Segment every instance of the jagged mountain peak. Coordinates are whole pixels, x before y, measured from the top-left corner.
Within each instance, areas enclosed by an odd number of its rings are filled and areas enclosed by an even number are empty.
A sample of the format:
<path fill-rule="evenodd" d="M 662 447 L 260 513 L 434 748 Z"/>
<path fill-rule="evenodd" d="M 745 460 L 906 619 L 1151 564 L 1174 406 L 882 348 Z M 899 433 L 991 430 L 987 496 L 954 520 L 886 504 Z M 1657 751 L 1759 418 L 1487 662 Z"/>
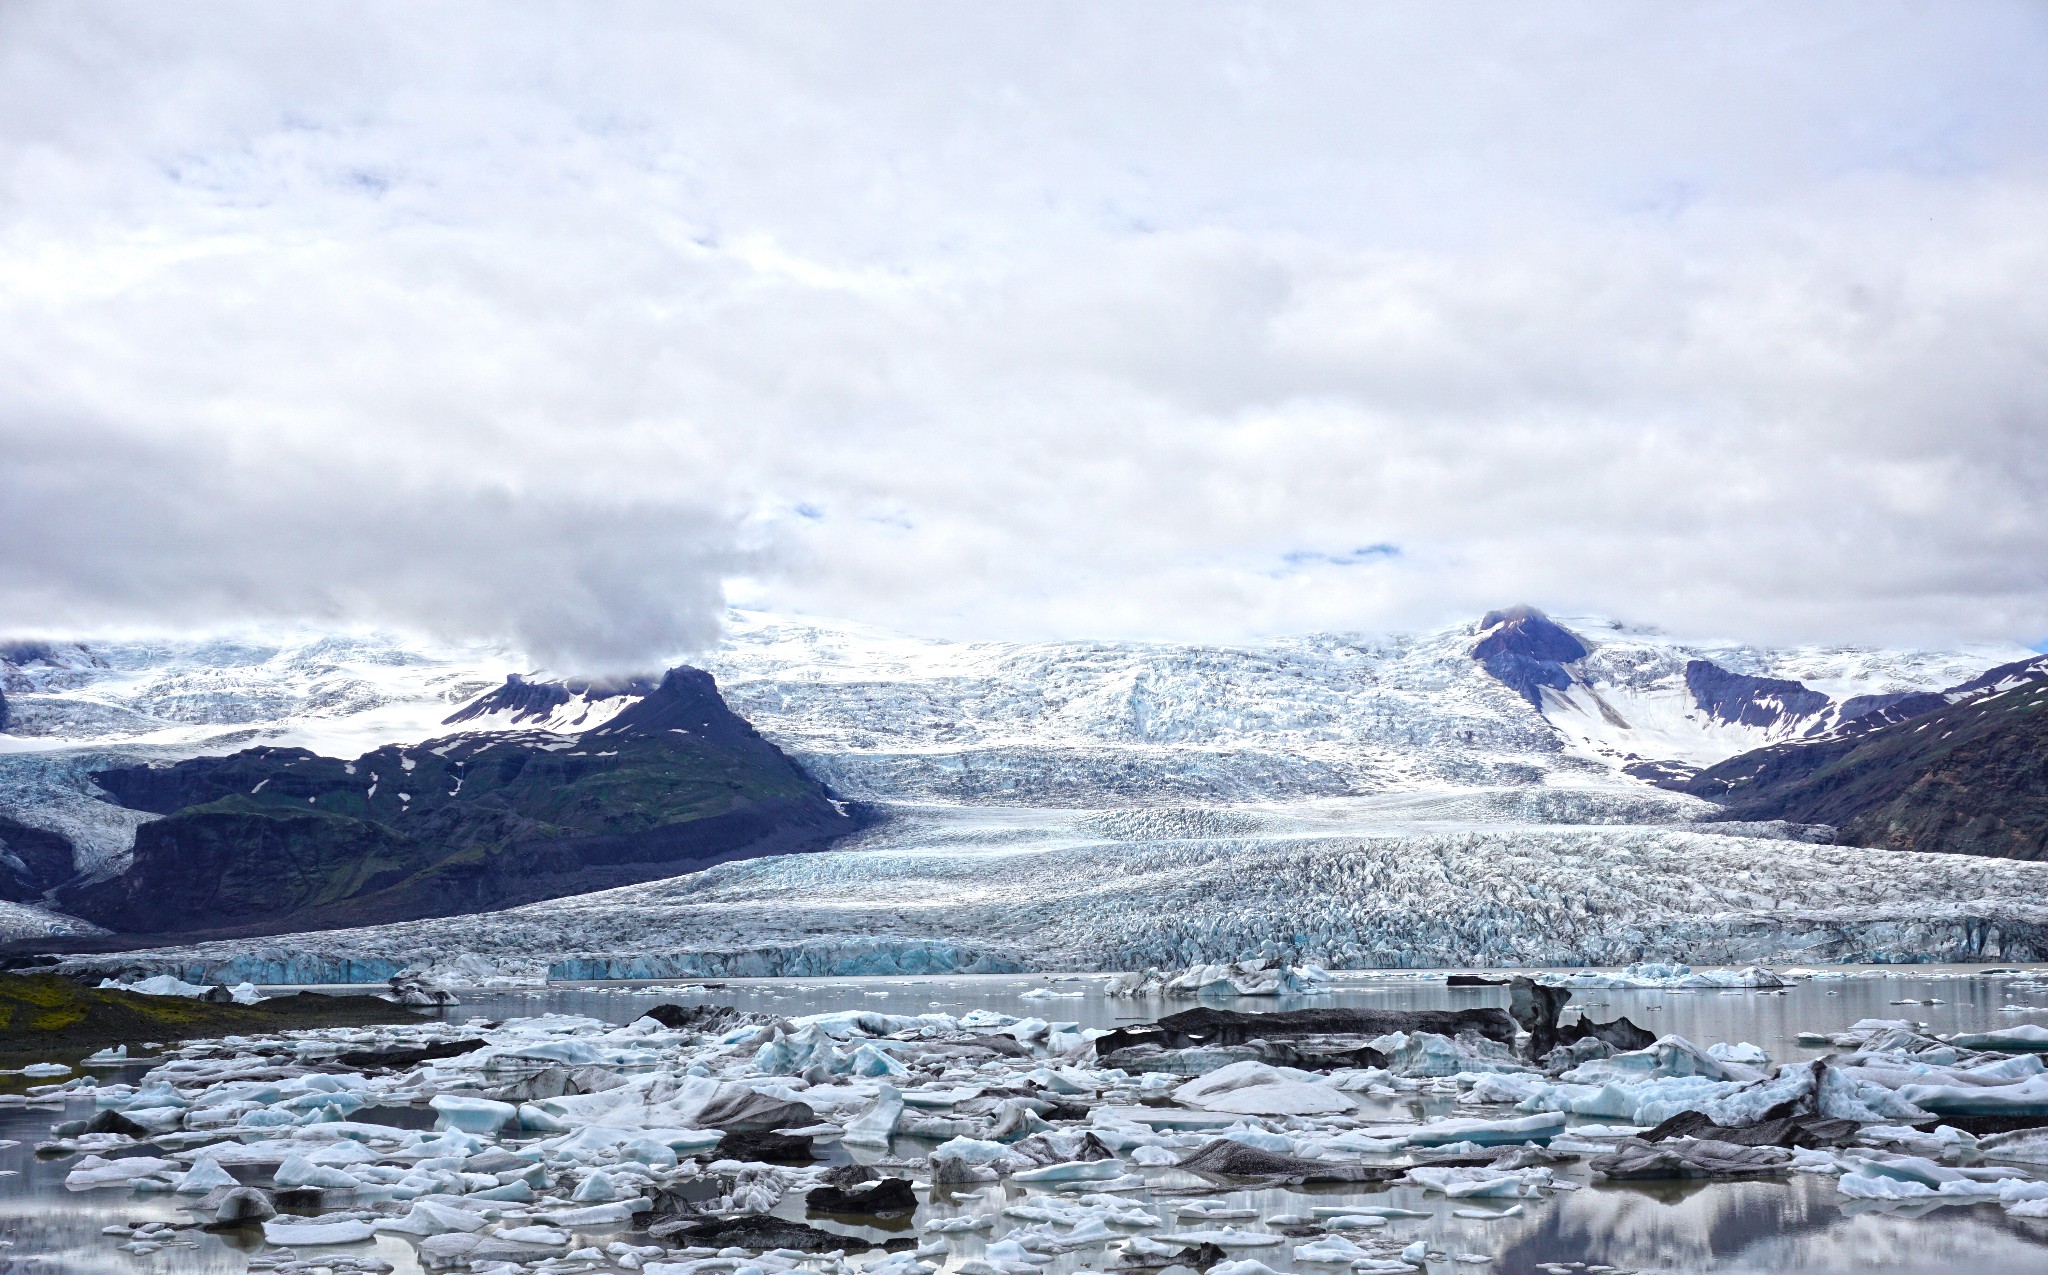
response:
<path fill-rule="evenodd" d="M 1543 689 L 1566 690 L 1573 684 L 1573 676 L 1565 667 L 1590 655 L 1590 648 L 1575 634 L 1550 620 L 1543 612 L 1525 604 L 1486 613 L 1480 622 L 1481 636 L 1472 649 L 1472 657 L 1540 711 L 1543 707 Z"/>
<path fill-rule="evenodd" d="M 1653 632 L 1580 617 L 1568 628 L 1534 607 L 1523 605 L 1487 612 L 1469 649 L 1472 660 L 1534 708 L 1562 738 L 1569 750 L 1644 777 L 1669 777 L 1765 745 L 1901 720 L 1941 706 L 1962 691 L 1941 674 L 1969 669 L 1949 655 L 1918 656 L 1848 647 L 1776 651 L 1735 643 L 1683 644 Z M 2023 677 L 2035 660 L 2019 660 L 1994 668 L 1969 685 L 1984 688 Z"/>
<path fill-rule="evenodd" d="M 1791 718 L 1813 717 L 1826 711 L 1833 703 L 1828 696 L 1791 679 L 1763 677 L 1731 672 L 1709 659 L 1690 659 L 1685 666 L 1685 685 L 1699 711 L 1718 722 L 1769 729 Z"/>
<path fill-rule="evenodd" d="M 1994 667 L 1976 678 L 1950 688 L 1945 694 L 1955 697 L 2010 689 L 2023 683 L 2048 678 L 2048 654 L 2040 654 Z"/>
<path fill-rule="evenodd" d="M 525 674 L 509 673 L 504 684 L 482 694 L 442 720 L 442 724 L 517 725 L 570 730 L 586 728 L 602 723 L 630 702 L 654 692 L 657 683 L 645 677 L 602 682 L 583 680 L 529 680 Z"/>
<path fill-rule="evenodd" d="M 684 664 L 666 671 L 658 685 L 606 721 L 585 733 L 596 736 L 683 732 L 723 745 L 762 743 L 754 728 L 727 705 L 711 672 Z"/>
<path fill-rule="evenodd" d="M 609 682 L 574 680 L 532 680 L 519 673 L 509 674 L 504 684 L 484 693 L 446 718 L 444 724 L 487 730 L 523 728 L 567 734 L 630 735 L 681 732 L 726 745 L 758 740 L 758 733 L 725 703 L 712 673 L 683 664 L 668 670 L 658 679 L 638 677 Z"/>

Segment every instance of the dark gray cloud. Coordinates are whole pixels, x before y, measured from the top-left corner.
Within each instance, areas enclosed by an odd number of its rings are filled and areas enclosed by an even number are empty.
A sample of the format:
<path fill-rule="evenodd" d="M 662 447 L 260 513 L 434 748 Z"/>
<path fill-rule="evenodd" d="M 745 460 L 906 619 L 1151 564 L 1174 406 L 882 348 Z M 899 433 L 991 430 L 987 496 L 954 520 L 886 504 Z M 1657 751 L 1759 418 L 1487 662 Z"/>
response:
<path fill-rule="evenodd" d="M 641 667 L 709 640 L 720 596 L 963 635 L 1207 635 L 1424 624 L 1522 598 L 1753 638 L 2035 639 L 2048 632 L 2048 109 L 2048 21 L 2037 6 L 1170 6 L 86 5 L 0 8 L 0 586 L 12 627 L 342 617 L 511 639 L 558 667 Z"/>

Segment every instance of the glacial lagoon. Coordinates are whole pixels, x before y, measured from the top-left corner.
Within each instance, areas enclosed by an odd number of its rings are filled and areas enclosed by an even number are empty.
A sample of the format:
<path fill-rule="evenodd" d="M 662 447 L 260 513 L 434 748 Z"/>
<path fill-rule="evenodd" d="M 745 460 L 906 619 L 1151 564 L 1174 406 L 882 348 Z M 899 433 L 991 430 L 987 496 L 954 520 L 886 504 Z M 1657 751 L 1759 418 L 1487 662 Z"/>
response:
<path fill-rule="evenodd" d="M 1113 1197 L 1160 1219 L 1160 1227 L 1124 1230 L 1116 1243 L 1028 1254 L 1041 1260 L 1016 1264 L 1010 1234 L 1044 1233 L 1043 1217 L 1095 1197 L 1074 1183 L 1004 1181 L 920 1189 L 916 1215 L 872 1224 L 806 1213 L 802 1189 L 787 1192 L 772 1215 L 869 1242 L 925 1240 L 924 1264 L 965 1275 L 1035 1271 L 1055 1275 L 1114 1270 L 1133 1237 L 1198 1230 L 1257 1236 L 1296 1232 L 1227 1251 L 1227 1259 L 1300 1275 L 1343 1275 L 1348 1266 L 1298 1258 L 1319 1224 L 1348 1212 L 1392 1214 L 1368 1230 L 1345 1232 L 1382 1256 L 1421 1242 L 1429 1275 L 1491 1271 L 1556 1275 L 1581 1271 L 2038 1272 L 2048 1268 L 2048 1219 L 2014 1215 L 1994 1202 L 1919 1204 L 1845 1198 L 1826 1173 L 1790 1172 L 1740 1181 L 1598 1181 L 1581 1160 L 1553 1166 L 1554 1187 L 1523 1198 L 1455 1198 L 1402 1181 L 1226 1189 L 1166 1165 L 1129 1169 L 1144 1182 Z M 1658 1035 L 1675 1034 L 1700 1044 L 1749 1042 L 1782 1064 L 1821 1057 L 1832 1047 L 1814 1040 L 1867 1019 L 1904 1020 L 1931 1035 L 2048 1023 L 2048 969 L 1989 974 L 1969 967 L 1833 969 L 1780 990 L 1575 989 L 1571 1003 L 1601 1021 L 1623 1015 Z M 433 1015 L 451 1025 L 568 1014 L 625 1026 L 657 1004 L 726 1005 L 785 1018 L 850 1010 L 902 1015 L 974 1013 L 1109 1029 L 1155 1019 L 1192 1002 L 1106 996 L 1099 976 L 1008 976 L 749 980 L 714 986 L 588 984 L 462 993 L 462 1004 Z M 256 1229 L 177 1229 L 155 1251 L 129 1252 L 105 1228 L 192 1221 L 194 1197 L 111 1186 L 76 1191 L 64 1181 L 83 1156 L 36 1153 L 56 1123 L 92 1114 L 91 1094 L 68 1093 L 60 1105 L 0 1108 L 0 1270 L 8 1273 L 223 1273 L 276 1268 L 281 1252 Z M 1506 1005 L 1504 987 L 1447 988 L 1440 972 L 1337 973 L 1328 995 L 1203 1001 L 1208 1005 L 1257 1011 L 1326 1005 L 1381 1009 L 1453 1009 Z M 364 1242 L 300 1247 L 285 1272 L 425 1271 L 413 1239 L 383 1232 Z M 565 1244 L 498 1271 L 561 1275 L 626 1269 L 604 1250 L 631 1230 L 616 1224 L 577 1227 Z M 1357 1119 L 1370 1125 L 1513 1113 L 1458 1103 L 1456 1090 L 1428 1086 L 1395 1096 L 1362 1096 Z M 937 1142 L 899 1135 L 884 1146 L 820 1143 L 821 1163 L 899 1161 L 916 1181 Z M 650 1261 L 660 1275 L 746 1275 L 747 1260 L 709 1254 Z M 423 1129 L 435 1123 L 432 1109 L 413 1106 L 359 1111 L 353 1119 Z M 850 1253 L 847 1269 L 905 1269 L 919 1254 Z M 138 1082 L 152 1063 L 88 1067 L 102 1086 Z M 52 1078 L 5 1076 L 0 1091 L 19 1094 Z M 110 1158 L 165 1153 L 146 1143 L 101 1153 Z M 958 1230 L 932 1231 L 939 1219 L 963 1219 Z M 811 1258 L 809 1268 L 833 1270 L 832 1259 Z"/>

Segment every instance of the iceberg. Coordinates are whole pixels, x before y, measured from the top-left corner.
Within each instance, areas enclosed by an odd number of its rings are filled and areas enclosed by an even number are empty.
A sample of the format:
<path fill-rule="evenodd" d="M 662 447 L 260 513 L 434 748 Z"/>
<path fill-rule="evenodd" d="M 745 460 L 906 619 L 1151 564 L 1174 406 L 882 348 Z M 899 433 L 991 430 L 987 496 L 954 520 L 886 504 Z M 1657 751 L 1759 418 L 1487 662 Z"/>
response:
<path fill-rule="evenodd" d="M 879 1093 L 872 1106 L 846 1123 L 842 1137 L 843 1142 L 853 1145 L 886 1147 L 895 1132 L 904 1112 L 904 1103 L 900 1093 L 894 1086 L 884 1082 L 879 1087 Z"/>
<path fill-rule="evenodd" d="M 1551 1185 L 1552 1175 L 1550 1169 L 1540 1167 L 1514 1170 L 1506 1170 L 1481 1167 L 1439 1167 L 1423 1166 L 1409 1169 L 1406 1175 L 1407 1180 L 1427 1190 L 1453 1198 L 1520 1198 L 1540 1196 Z"/>
<path fill-rule="evenodd" d="M 512 1104 L 488 1099 L 444 1094 L 433 1097 L 428 1104 L 440 1114 L 436 1127 L 474 1134 L 490 1134 L 518 1121 L 519 1109 Z"/>
<path fill-rule="evenodd" d="M 1542 1145 L 1565 1130 L 1568 1118 L 1562 1113 L 1534 1115 L 1519 1119 L 1493 1121 L 1481 1120 L 1457 1120 L 1437 1121 L 1404 1133 L 1400 1139 L 1410 1146 L 1439 1146 L 1468 1141 L 1484 1146 L 1533 1143 Z"/>
<path fill-rule="evenodd" d="M 195 1162 L 190 1170 L 177 1179 L 173 1189 L 180 1194 L 203 1194 L 221 1187 L 232 1188 L 240 1185 L 239 1181 L 213 1158 L 203 1157 Z"/>
<path fill-rule="evenodd" d="M 1945 1038 L 1948 1043 L 1966 1049 L 2011 1053 L 2018 1052 L 2048 1052 L 2048 1026 L 2030 1023 L 1992 1031 L 1975 1033 L 1959 1033 Z"/>
<path fill-rule="evenodd" d="M 2039 1075 L 2023 1081 L 2000 1085 L 1960 1085 L 1914 1084 L 1902 1085 L 1895 1091 L 1898 1099 L 1924 1111 L 1938 1115 L 2027 1116 L 2048 1117 L 2048 1075 Z"/>
<path fill-rule="evenodd" d="M 375 1232 L 370 1222 L 356 1219 L 326 1220 L 279 1216 L 263 1222 L 263 1234 L 267 1243 L 284 1246 L 316 1246 L 353 1243 L 373 1239 Z"/>
<path fill-rule="evenodd" d="M 1357 1103 L 1316 1073 L 1274 1067 L 1255 1061 L 1236 1062 L 1181 1085 L 1173 1094 L 1176 1102 L 1201 1110 L 1251 1115 L 1308 1115 L 1352 1112 Z"/>

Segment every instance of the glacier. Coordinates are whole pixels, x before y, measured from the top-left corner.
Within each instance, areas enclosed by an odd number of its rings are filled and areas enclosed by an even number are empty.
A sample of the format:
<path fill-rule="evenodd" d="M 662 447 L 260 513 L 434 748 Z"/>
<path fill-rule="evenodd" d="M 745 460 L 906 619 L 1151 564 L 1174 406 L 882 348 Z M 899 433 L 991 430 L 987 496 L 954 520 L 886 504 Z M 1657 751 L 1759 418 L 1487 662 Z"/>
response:
<path fill-rule="evenodd" d="M 861 626 L 734 610 L 722 645 L 699 658 L 734 709 L 842 797 L 877 809 L 874 827 L 826 852 L 721 866 L 691 876 L 486 914 L 78 959 L 95 969 L 230 982 L 373 982 L 452 953 L 545 964 L 555 979 L 1170 968 L 1263 955 L 1338 967 L 2048 959 L 2048 865 L 1836 847 L 1823 827 L 1702 822 L 1716 807 L 1633 778 L 1638 762 L 1705 764 L 1834 721 L 1853 698 L 1940 690 L 2017 656 L 2003 647 L 1939 652 L 1684 642 L 1600 619 L 1564 619 L 1588 651 L 1568 686 L 1529 700 L 1473 659 L 1479 623 L 1408 635 L 1323 634 L 1235 645 L 1111 642 L 949 642 Z M 165 644 L 81 645 L 5 671 L 20 725 L 0 740 L 0 814 L 73 835 L 84 871 L 116 871 L 141 816 L 100 801 L 88 773 L 113 758 L 150 760 L 284 742 L 328 752 L 478 729 L 576 729 L 617 709 L 580 693 L 542 717 L 491 711 L 448 721 L 511 676 L 548 677 L 496 648 L 432 647 L 361 634 Z M 1688 698 L 1687 668 L 1703 660 L 1739 678 L 1799 680 L 1826 709 L 1723 719 Z"/>
<path fill-rule="evenodd" d="M 1744 965 L 1758 962 L 2048 960 L 2048 864 L 1889 852 L 1645 824 L 1418 823 L 1397 807 L 1386 820 L 1370 798 L 1231 810 L 1240 827 L 1220 834 L 1195 810 L 1195 834 L 1176 836 L 1170 808 L 1127 822 L 1124 811 L 1056 812 L 961 806 L 904 808 L 849 848 L 728 865 L 670 880 L 484 914 L 91 959 L 205 982 L 367 982 L 447 951 L 547 961 L 554 979 L 952 973 L 1176 967 L 1253 953 L 1342 968 L 1621 965 L 1648 960 Z"/>

